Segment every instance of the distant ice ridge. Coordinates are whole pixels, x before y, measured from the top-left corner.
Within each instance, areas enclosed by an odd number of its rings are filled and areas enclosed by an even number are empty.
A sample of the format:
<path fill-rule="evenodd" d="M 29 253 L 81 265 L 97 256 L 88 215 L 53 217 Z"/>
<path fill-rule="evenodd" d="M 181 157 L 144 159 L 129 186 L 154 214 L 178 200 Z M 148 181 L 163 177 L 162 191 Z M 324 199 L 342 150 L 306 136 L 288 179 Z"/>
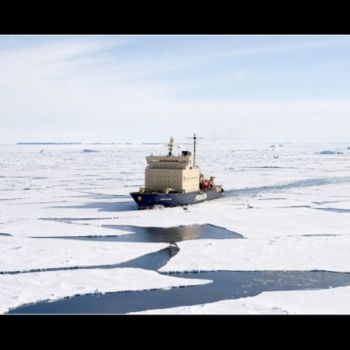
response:
<path fill-rule="evenodd" d="M 84 149 L 83 148 L 82 153 L 92 153 L 101 152 L 99 150 L 89 149 Z"/>
<path fill-rule="evenodd" d="M 18 142 L 17 145 L 79 145 L 82 143 L 78 142 Z"/>
<path fill-rule="evenodd" d="M 342 155 L 343 153 L 342 151 L 336 150 L 323 150 L 325 151 L 321 151 L 317 154 L 324 155 Z"/>

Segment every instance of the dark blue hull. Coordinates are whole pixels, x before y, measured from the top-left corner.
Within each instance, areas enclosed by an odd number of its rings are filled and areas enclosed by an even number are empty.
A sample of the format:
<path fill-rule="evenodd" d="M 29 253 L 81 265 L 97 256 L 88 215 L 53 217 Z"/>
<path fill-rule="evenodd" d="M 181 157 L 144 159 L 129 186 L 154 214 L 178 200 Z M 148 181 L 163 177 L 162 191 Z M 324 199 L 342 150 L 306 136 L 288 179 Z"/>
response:
<path fill-rule="evenodd" d="M 156 205 L 162 205 L 166 207 L 184 206 L 185 205 L 194 204 L 205 201 L 219 198 L 223 196 L 223 192 L 218 192 L 214 189 L 211 190 L 191 192 L 187 193 L 171 193 L 167 194 L 163 193 L 148 193 L 134 192 L 130 193 L 130 194 L 140 208 L 150 208 Z"/>

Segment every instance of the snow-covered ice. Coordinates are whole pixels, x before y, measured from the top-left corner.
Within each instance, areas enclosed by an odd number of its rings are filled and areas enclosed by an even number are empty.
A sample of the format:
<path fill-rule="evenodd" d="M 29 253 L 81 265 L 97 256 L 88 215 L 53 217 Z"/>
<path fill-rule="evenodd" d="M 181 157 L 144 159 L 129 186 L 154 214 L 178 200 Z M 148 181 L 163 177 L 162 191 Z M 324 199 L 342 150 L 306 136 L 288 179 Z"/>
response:
<path fill-rule="evenodd" d="M 350 249 L 350 237 L 326 236 L 316 236 L 276 238 L 247 239 L 239 240 L 232 242 L 215 240 L 207 241 L 188 241 L 178 243 L 181 251 L 174 257 L 166 265 L 159 270 L 165 272 L 178 271 L 197 271 L 234 270 L 242 271 L 277 270 L 321 270 L 345 272 L 350 271 L 350 263 L 349 259 Z"/>
<path fill-rule="evenodd" d="M 5 223 L 0 226 L 3 233 L 8 232 L 17 237 L 43 237 L 62 236 L 64 232 L 64 236 L 87 236 L 120 235 L 127 234 L 128 232 L 113 229 L 103 228 L 96 225 L 85 225 L 80 223 L 70 222 L 69 219 L 61 221 L 49 220 L 27 219 L 29 220 L 21 220 Z M 68 222 L 71 225 L 67 225 Z"/>
<path fill-rule="evenodd" d="M 1 237 L 0 252 L 0 264 L 1 268 L 0 273 L 5 272 L 26 271 L 31 270 L 53 268 L 81 267 L 93 265 L 107 265 L 116 264 L 134 259 L 140 256 L 163 249 L 168 246 L 166 243 L 125 243 L 82 241 L 73 240 L 45 239 L 40 240 L 36 239 L 9 237 L 5 236 Z"/>
<path fill-rule="evenodd" d="M 49 299 L 51 294 L 56 298 L 101 291 L 137 290 L 179 285 L 173 277 L 163 276 L 154 271 L 137 270 L 140 280 L 131 269 L 64 270 L 64 268 L 118 264 L 166 248 L 166 243 L 113 242 L 67 240 L 42 237 L 125 235 L 129 232 L 112 228 L 108 225 L 127 225 L 161 227 L 198 224 L 213 224 L 241 234 L 245 238 L 221 240 L 209 239 L 178 242 L 180 251 L 159 270 L 167 272 L 189 270 L 213 271 L 218 270 L 246 271 L 259 270 L 324 270 L 350 272 L 350 152 L 348 144 L 199 144 L 197 160 L 204 174 L 216 176 L 216 182 L 222 184 L 225 190 L 225 198 L 182 208 L 161 208 L 139 211 L 128 194 L 144 184 L 145 155 L 165 153 L 165 145 L 120 144 L 106 145 L 0 145 L 0 273 L 20 271 L 43 270 L 39 272 L 0 276 L 0 312 L 19 305 Z M 212 304 L 179 308 L 175 312 L 262 313 L 286 312 L 291 313 L 343 312 L 348 301 L 349 287 L 339 287 L 330 290 L 265 292 L 254 297 L 220 301 Z M 26 284 L 29 276 L 36 276 L 31 284 Z M 198 282 L 179 278 L 185 284 Z M 62 271 L 44 271 L 51 268 L 62 268 Z M 84 149 L 92 149 L 99 152 L 84 152 Z M 40 287 L 47 279 L 47 288 Z M 180 145 L 184 150 L 191 145 Z M 118 277 L 117 285 L 111 282 Z M 73 277 L 76 284 L 69 284 Z M 321 154 L 325 150 L 336 151 Z M 20 298 L 16 291 L 22 290 Z"/>

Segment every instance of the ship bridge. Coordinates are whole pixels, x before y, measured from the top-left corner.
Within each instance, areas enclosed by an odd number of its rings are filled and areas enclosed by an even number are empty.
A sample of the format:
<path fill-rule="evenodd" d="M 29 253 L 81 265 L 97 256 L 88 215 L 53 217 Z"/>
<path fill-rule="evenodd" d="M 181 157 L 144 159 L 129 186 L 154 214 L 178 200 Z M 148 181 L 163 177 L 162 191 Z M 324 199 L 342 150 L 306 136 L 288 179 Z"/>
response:
<path fill-rule="evenodd" d="M 169 151 L 168 155 L 164 156 L 150 156 L 146 157 L 147 163 L 147 167 L 145 171 L 145 190 L 151 192 L 159 192 L 163 193 L 176 192 L 185 193 L 199 190 L 199 182 L 200 172 L 198 168 L 193 166 L 193 160 L 191 152 L 187 151 L 182 151 L 182 154 L 176 156 L 172 154 L 174 140 L 171 138 L 168 145 Z"/>

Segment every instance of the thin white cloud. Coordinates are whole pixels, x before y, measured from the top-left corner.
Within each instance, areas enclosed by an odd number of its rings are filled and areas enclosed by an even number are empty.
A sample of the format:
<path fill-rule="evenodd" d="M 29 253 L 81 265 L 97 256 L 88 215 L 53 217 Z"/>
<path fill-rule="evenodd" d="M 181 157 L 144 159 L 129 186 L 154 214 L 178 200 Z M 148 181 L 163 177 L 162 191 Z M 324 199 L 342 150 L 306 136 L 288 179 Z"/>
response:
<path fill-rule="evenodd" d="M 189 97 L 183 100 L 174 94 L 194 87 L 185 80 L 175 82 L 162 78 L 165 73 L 206 64 L 219 64 L 222 58 L 250 55 L 279 53 L 344 44 L 349 38 L 317 40 L 311 38 L 308 42 L 268 46 L 259 48 L 223 49 L 218 50 L 194 48 L 193 52 L 183 53 L 175 50 L 158 55 L 145 52 L 132 55 L 119 54 L 117 50 L 133 38 L 88 38 L 61 39 L 55 43 L 36 44 L 0 50 L 0 119 L 2 126 L 2 142 L 14 142 L 24 140 L 35 140 L 58 141 L 63 140 L 116 141 L 121 138 L 126 139 L 137 138 L 161 140 L 169 128 L 178 133 L 188 133 L 192 130 L 199 130 L 209 138 L 260 141 L 281 137 L 288 141 L 306 138 L 314 141 L 346 138 L 345 125 L 349 125 L 350 101 L 343 99 L 234 100 L 228 98 L 210 99 Z M 234 70 L 230 72 L 235 81 L 256 80 L 260 76 L 247 71 Z"/>

